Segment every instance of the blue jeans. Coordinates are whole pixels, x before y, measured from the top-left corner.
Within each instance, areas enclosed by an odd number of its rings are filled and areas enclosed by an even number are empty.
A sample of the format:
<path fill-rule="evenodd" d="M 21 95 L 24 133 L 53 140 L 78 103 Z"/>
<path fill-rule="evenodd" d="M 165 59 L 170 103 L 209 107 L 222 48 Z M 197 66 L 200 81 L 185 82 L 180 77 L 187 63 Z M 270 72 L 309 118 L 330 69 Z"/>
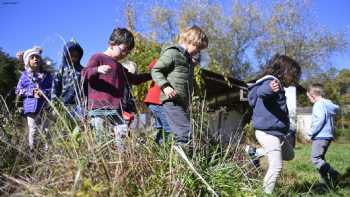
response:
<path fill-rule="evenodd" d="M 101 113 L 101 110 L 94 114 L 94 111 L 89 111 L 93 113 L 88 114 L 91 116 L 91 123 L 95 131 L 97 144 L 101 144 L 107 142 L 111 135 L 114 133 L 115 141 L 115 143 L 118 149 L 122 150 L 124 145 L 123 139 L 127 136 L 128 128 L 124 120 L 120 114 L 118 112 L 114 113 L 109 113 L 109 110 L 106 110 L 106 114 Z"/>
<path fill-rule="evenodd" d="M 165 115 L 163 107 L 160 105 L 149 104 L 148 107 L 149 109 L 152 113 L 155 119 L 155 123 L 154 126 L 158 131 L 156 137 L 156 143 L 161 144 L 163 144 L 162 143 L 164 139 L 167 141 L 169 140 L 169 135 L 170 137 L 171 130 L 169 126 L 168 122 Z"/>
<path fill-rule="evenodd" d="M 79 121 L 82 121 L 84 118 L 84 111 L 83 107 L 82 107 L 78 105 L 66 105 L 67 109 L 68 109 L 71 116 L 71 118 L 75 119 Z"/>

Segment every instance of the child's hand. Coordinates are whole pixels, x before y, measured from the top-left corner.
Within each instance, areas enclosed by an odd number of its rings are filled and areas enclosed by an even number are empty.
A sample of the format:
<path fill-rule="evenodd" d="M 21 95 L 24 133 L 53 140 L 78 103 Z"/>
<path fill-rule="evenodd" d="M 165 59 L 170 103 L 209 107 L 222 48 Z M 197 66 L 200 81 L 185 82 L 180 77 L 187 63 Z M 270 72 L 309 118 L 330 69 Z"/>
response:
<path fill-rule="evenodd" d="M 35 99 L 36 98 L 40 98 L 42 96 L 41 92 L 39 88 L 36 88 L 33 90 L 34 94 Z"/>
<path fill-rule="evenodd" d="M 270 86 L 273 92 L 278 92 L 280 89 L 279 82 L 278 84 L 277 80 L 273 80 L 272 82 L 271 80 Z"/>
<path fill-rule="evenodd" d="M 176 92 L 175 91 L 172 87 L 169 86 L 165 88 L 164 87 L 163 91 L 166 96 L 170 98 L 174 98 L 176 96 Z"/>
<path fill-rule="evenodd" d="M 18 51 L 16 54 L 17 61 L 22 65 L 24 64 L 23 55 L 24 55 L 24 51 Z"/>
<path fill-rule="evenodd" d="M 18 51 L 16 54 L 16 58 L 21 61 L 23 60 L 24 51 Z"/>
<path fill-rule="evenodd" d="M 111 70 L 111 66 L 107 65 L 101 65 L 100 67 L 99 65 L 97 69 L 98 73 L 102 74 L 106 74 L 110 72 Z"/>

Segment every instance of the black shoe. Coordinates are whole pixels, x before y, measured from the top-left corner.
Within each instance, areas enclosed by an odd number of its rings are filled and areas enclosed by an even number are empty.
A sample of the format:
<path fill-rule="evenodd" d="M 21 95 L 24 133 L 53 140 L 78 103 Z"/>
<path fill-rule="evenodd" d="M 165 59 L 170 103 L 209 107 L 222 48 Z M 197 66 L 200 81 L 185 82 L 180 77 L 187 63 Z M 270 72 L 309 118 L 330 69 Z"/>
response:
<path fill-rule="evenodd" d="M 319 170 L 319 172 L 321 177 L 320 182 L 322 181 L 323 182 L 321 183 L 326 182 L 326 185 L 332 188 L 336 187 L 336 186 L 338 183 L 338 179 L 340 175 L 337 171 L 332 168 L 328 163 L 325 163 Z"/>
<path fill-rule="evenodd" d="M 330 170 L 328 172 L 329 179 L 329 183 L 332 187 L 336 187 L 339 181 L 339 179 L 340 175 L 338 171 L 337 171 L 332 168 L 330 168 Z"/>
<path fill-rule="evenodd" d="M 320 173 L 319 183 L 324 185 L 328 185 L 329 184 L 329 180 L 327 176 L 325 175 L 321 175 Z"/>

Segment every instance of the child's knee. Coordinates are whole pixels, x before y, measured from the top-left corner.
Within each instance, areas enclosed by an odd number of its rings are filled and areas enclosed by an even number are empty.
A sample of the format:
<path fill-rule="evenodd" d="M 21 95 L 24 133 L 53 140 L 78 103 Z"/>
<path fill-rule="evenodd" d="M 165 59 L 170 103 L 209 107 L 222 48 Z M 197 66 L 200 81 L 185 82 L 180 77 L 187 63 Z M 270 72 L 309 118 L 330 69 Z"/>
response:
<path fill-rule="evenodd" d="M 322 166 L 325 162 L 322 156 L 316 154 L 314 155 L 312 154 L 310 159 L 313 165 L 318 169 Z"/>
<path fill-rule="evenodd" d="M 277 172 L 277 173 L 281 171 L 283 166 L 283 162 L 281 157 L 273 157 L 272 159 L 270 155 L 269 160 L 269 169 L 275 171 L 273 172 Z"/>
<path fill-rule="evenodd" d="M 281 162 L 277 162 L 269 164 L 269 170 L 273 172 L 275 174 L 279 174 L 281 172 L 283 167 L 283 163 Z"/>

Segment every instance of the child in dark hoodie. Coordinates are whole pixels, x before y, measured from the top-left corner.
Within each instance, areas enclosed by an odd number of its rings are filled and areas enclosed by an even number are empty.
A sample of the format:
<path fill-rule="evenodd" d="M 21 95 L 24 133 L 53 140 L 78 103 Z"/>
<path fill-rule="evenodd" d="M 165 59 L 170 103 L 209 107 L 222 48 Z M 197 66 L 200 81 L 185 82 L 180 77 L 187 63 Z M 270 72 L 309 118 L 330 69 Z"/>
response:
<path fill-rule="evenodd" d="M 298 63 L 292 59 L 284 55 L 277 55 L 272 58 L 264 69 L 261 78 L 253 85 L 249 87 L 248 101 L 253 108 L 253 118 L 252 116 L 253 125 L 256 130 L 256 137 L 268 158 L 269 167 L 265 176 L 263 186 L 265 193 L 270 194 L 272 193 L 276 182 L 282 167 L 282 160 L 292 160 L 294 156 L 293 145 L 286 139 L 290 128 L 290 123 L 286 99 L 284 88 L 297 83 L 300 77 L 301 69 Z"/>
<path fill-rule="evenodd" d="M 80 63 L 81 59 L 83 55 L 83 50 L 81 46 L 75 40 L 71 40 L 65 45 L 63 49 L 62 64 L 60 67 L 59 71 L 55 73 L 53 84 L 51 96 L 54 102 L 62 102 L 67 108 L 72 117 L 81 119 L 83 114 L 83 104 L 84 89 L 82 85 L 81 78 L 81 72 L 83 67 Z"/>
<path fill-rule="evenodd" d="M 27 120 L 28 124 L 28 138 L 30 151 L 33 151 L 36 143 L 36 138 L 38 131 L 43 133 L 47 138 L 48 134 L 48 129 L 49 123 L 47 117 L 43 114 L 45 111 L 45 106 L 47 103 L 47 99 L 50 99 L 50 95 L 52 83 L 52 79 L 51 74 L 43 70 L 42 66 L 41 49 L 37 48 L 32 48 L 25 51 L 23 55 L 23 61 L 25 65 L 25 70 L 23 71 L 16 88 L 16 94 L 23 99 L 23 113 Z M 49 148 L 48 147 L 47 140 L 45 144 L 45 149 Z M 39 127 L 40 123 L 42 126 L 39 131 Z"/>
<path fill-rule="evenodd" d="M 335 127 L 334 122 L 334 118 L 339 107 L 340 106 L 336 105 L 329 100 L 324 98 L 325 93 L 321 84 L 312 84 L 308 89 L 307 95 L 309 99 L 313 103 L 312 116 L 312 123 L 311 130 L 309 134 L 311 138 L 312 142 L 311 160 L 314 165 L 319 172 L 320 176 L 320 182 L 331 186 L 335 186 L 339 173 L 330 166 L 330 164 L 325 161 L 325 156 L 329 146 L 334 138 L 333 134 Z"/>

